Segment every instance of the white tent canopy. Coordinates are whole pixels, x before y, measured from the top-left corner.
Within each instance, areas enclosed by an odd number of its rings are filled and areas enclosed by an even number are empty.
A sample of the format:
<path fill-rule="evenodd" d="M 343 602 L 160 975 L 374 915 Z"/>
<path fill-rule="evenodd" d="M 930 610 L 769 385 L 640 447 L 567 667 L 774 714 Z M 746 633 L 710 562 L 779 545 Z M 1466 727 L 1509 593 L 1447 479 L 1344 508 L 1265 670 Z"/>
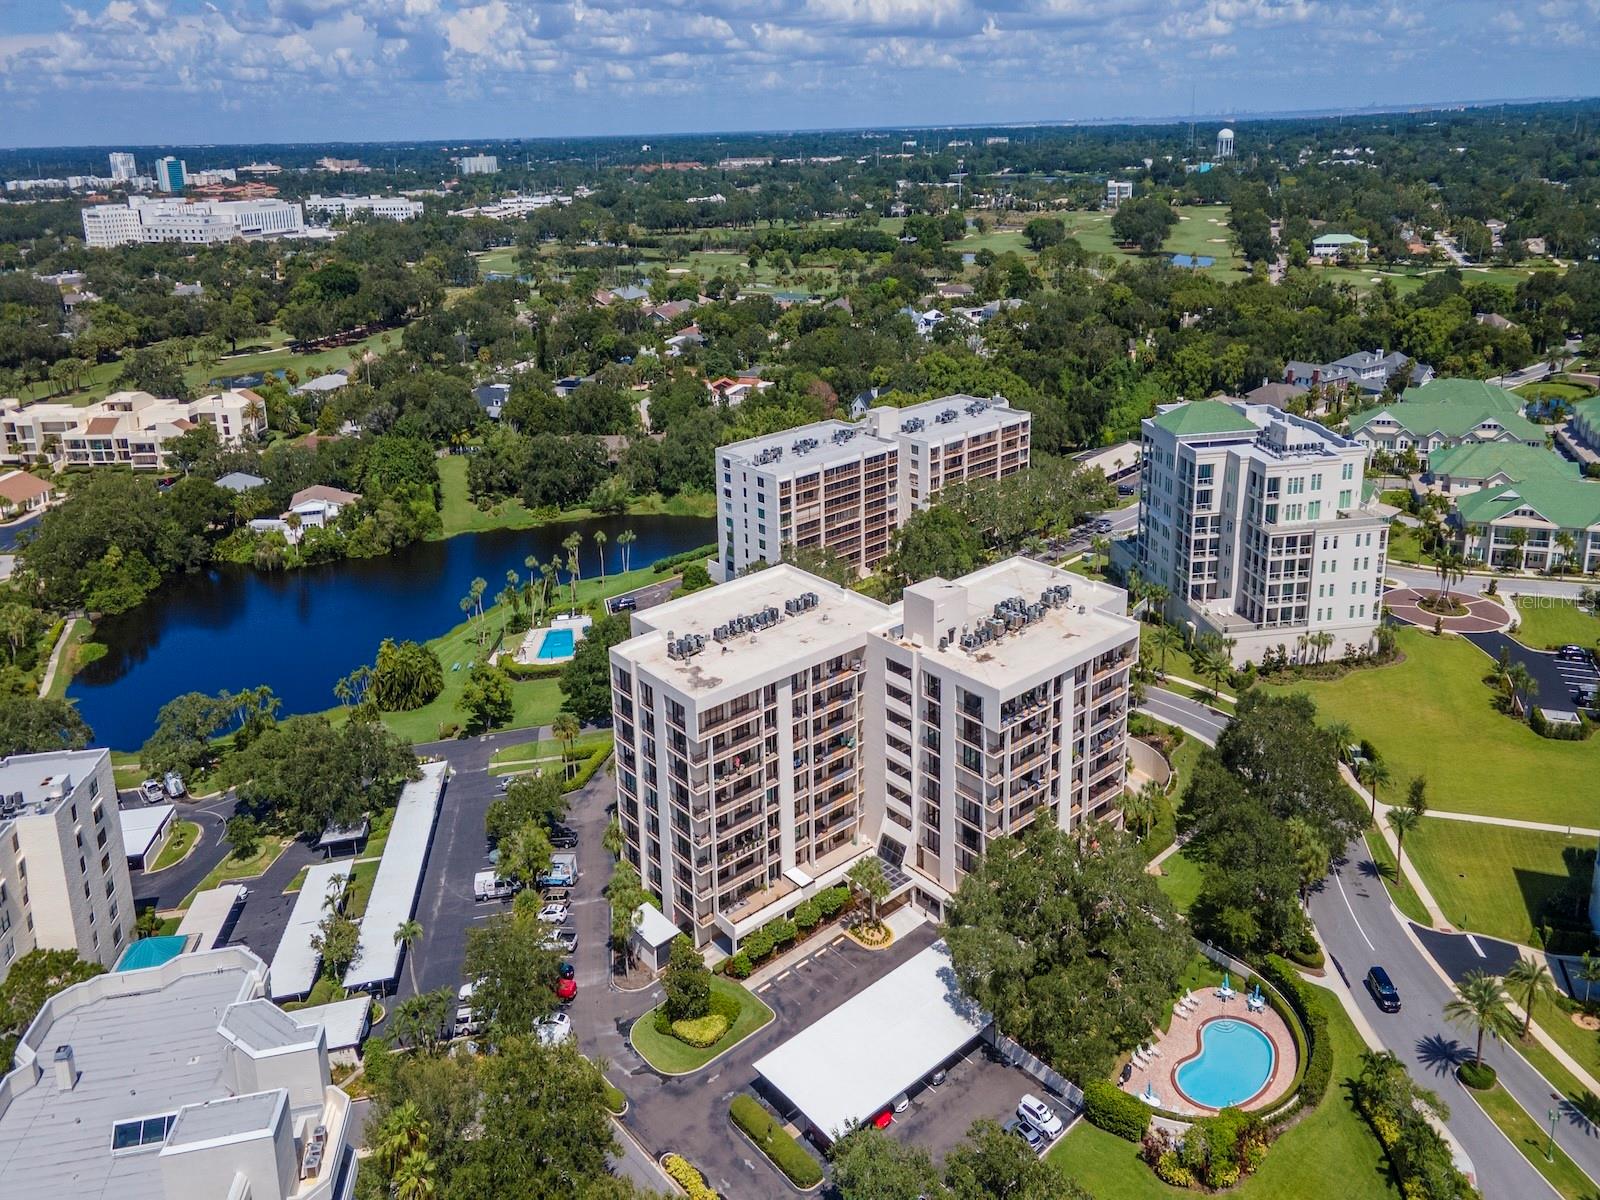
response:
<path fill-rule="evenodd" d="M 395 939 L 396 930 L 413 916 L 449 766 L 441 761 L 421 764 L 421 778 L 405 785 L 400 795 L 385 848 L 361 924 L 358 954 L 342 982 L 346 989 L 386 987 L 397 980 L 402 947 Z"/>
<path fill-rule="evenodd" d="M 832 1140 L 884 1109 L 892 1099 L 974 1042 L 990 1024 L 990 1018 L 961 993 L 956 983 L 947 945 L 941 939 L 753 1064 L 770 1086 L 790 1101 L 819 1134 Z"/>

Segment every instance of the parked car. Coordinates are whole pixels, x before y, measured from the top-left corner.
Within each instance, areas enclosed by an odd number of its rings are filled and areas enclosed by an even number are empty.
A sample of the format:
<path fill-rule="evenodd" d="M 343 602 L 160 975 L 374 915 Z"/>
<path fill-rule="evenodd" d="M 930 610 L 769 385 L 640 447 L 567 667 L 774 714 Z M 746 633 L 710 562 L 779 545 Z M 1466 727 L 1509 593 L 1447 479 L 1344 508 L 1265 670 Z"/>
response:
<path fill-rule="evenodd" d="M 1016 1114 L 1022 1121 L 1030 1125 L 1046 1138 L 1053 1139 L 1063 1131 L 1064 1124 L 1058 1114 L 1045 1102 L 1030 1093 L 1024 1095 L 1017 1105 Z"/>
<path fill-rule="evenodd" d="M 548 888 L 542 890 L 542 902 L 548 904 L 569 902 L 571 897 L 570 889 L 564 888 Z"/>
<path fill-rule="evenodd" d="M 510 787 L 516 778 L 515 776 L 504 776 L 499 781 L 497 786 L 499 793 L 504 794 L 508 792 Z"/>
<path fill-rule="evenodd" d="M 455 1016 L 454 1033 L 457 1037 L 473 1035 L 481 1031 L 481 1022 L 474 1013 L 471 1002 L 475 989 L 475 981 L 468 981 L 459 986 L 458 993 L 458 1005 Z"/>
<path fill-rule="evenodd" d="M 559 978 L 555 989 L 558 1000 L 564 1003 L 572 1001 L 576 997 L 578 989 L 575 979 L 569 978 Z"/>
<path fill-rule="evenodd" d="M 569 904 L 563 903 L 547 903 L 540 910 L 538 916 L 539 920 L 555 926 L 564 925 L 570 914 Z"/>
<path fill-rule="evenodd" d="M 164 786 L 160 780 L 148 779 L 141 784 L 140 789 L 142 797 L 147 804 L 154 804 L 164 802 L 167 798 Z"/>
<path fill-rule="evenodd" d="M 166 772 L 163 781 L 165 791 L 168 797 L 175 800 L 185 796 L 186 789 L 182 778 L 175 772 Z"/>
<path fill-rule="evenodd" d="M 541 1044 L 548 1046 L 557 1045 L 570 1039 L 573 1035 L 571 1020 L 567 1013 L 558 1012 L 535 1026 L 535 1034 Z"/>
<path fill-rule="evenodd" d="M 1583 646 L 1574 644 L 1562 645 L 1558 653 L 1558 658 L 1570 661 L 1591 661 L 1590 652 Z"/>
<path fill-rule="evenodd" d="M 548 836 L 553 849 L 564 850 L 576 849 L 578 845 L 578 834 L 568 826 L 557 823 L 552 825 Z"/>
<path fill-rule="evenodd" d="M 569 961 L 562 961 L 558 969 L 560 977 L 564 979 L 570 979 L 575 977 L 575 969 L 573 964 Z"/>
<path fill-rule="evenodd" d="M 578 944 L 578 935 L 575 929 L 563 928 L 554 931 L 544 944 L 545 949 L 571 954 L 575 952 Z"/>
<path fill-rule="evenodd" d="M 476 872 L 474 878 L 474 899 L 479 902 L 503 899 L 514 895 L 519 890 L 519 886 L 515 881 L 499 877 L 495 871 L 491 869 Z"/>
<path fill-rule="evenodd" d="M 1384 968 L 1375 964 L 1369 970 L 1365 979 L 1366 986 L 1380 1010 L 1387 1013 L 1398 1013 L 1402 1006 L 1398 992 Z"/>
<path fill-rule="evenodd" d="M 612 610 L 614 613 L 627 611 L 635 611 L 637 608 L 637 601 L 636 597 L 630 596 L 623 596 L 615 599 L 612 604 Z"/>
<path fill-rule="evenodd" d="M 1021 1138 L 1037 1155 L 1047 1143 L 1047 1139 L 1031 1125 L 1017 1117 L 1013 1116 L 1004 1125 L 1005 1132 L 1013 1134 Z"/>
<path fill-rule="evenodd" d="M 946 1069 L 942 1067 L 932 1072 L 927 1078 L 927 1084 L 932 1087 L 937 1087 L 942 1085 L 948 1079 L 948 1073 Z"/>
<path fill-rule="evenodd" d="M 906 1111 L 910 1103 L 907 1093 L 901 1093 L 895 1097 L 891 1103 L 891 1107 L 894 1113 L 898 1114 Z"/>
<path fill-rule="evenodd" d="M 877 1129 L 882 1130 L 888 1128 L 893 1122 L 893 1115 L 890 1110 L 886 1109 L 881 1112 L 873 1119 L 872 1124 Z"/>

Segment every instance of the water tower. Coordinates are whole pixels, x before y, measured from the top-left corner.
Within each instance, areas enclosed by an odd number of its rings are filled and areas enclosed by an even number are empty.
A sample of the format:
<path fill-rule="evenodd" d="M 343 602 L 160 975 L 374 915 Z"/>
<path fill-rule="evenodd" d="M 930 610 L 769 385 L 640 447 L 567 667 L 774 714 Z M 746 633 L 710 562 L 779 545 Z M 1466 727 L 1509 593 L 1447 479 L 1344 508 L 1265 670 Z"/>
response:
<path fill-rule="evenodd" d="M 1235 154 L 1235 148 L 1234 131 L 1230 128 L 1225 127 L 1218 132 L 1216 140 L 1216 150 L 1215 157 L 1219 160 L 1231 159 Z"/>

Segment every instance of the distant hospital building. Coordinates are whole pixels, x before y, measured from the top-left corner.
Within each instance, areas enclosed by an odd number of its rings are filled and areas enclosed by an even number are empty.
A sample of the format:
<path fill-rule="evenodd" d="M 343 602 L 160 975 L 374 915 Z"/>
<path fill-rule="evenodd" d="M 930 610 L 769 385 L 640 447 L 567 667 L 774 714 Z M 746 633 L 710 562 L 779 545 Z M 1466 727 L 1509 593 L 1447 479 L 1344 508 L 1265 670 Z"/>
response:
<path fill-rule="evenodd" d="M 133 196 L 124 204 L 93 205 L 83 209 L 81 217 L 86 245 L 97 249 L 140 243 L 179 242 L 210 245 L 240 237 L 251 238 L 298 235 L 303 231 L 303 216 L 300 204 L 276 199 L 188 202 L 178 198 L 152 198 Z"/>

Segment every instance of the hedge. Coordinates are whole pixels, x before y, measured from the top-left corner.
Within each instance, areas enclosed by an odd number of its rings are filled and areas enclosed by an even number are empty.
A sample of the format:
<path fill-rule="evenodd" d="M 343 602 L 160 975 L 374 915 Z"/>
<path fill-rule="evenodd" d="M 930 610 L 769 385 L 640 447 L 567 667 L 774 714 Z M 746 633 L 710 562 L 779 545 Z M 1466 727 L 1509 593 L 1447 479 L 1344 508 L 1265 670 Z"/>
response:
<path fill-rule="evenodd" d="M 749 1095 L 741 1093 L 733 1098 L 729 1108 L 730 1118 L 785 1175 L 796 1186 L 803 1189 L 812 1187 L 821 1182 L 823 1175 L 821 1166 L 791 1135 L 787 1133 L 771 1114 Z"/>
<path fill-rule="evenodd" d="M 1331 1081 L 1333 1068 L 1331 1043 L 1325 1021 L 1309 1001 L 1309 987 L 1287 961 L 1274 955 L 1268 955 L 1260 970 L 1261 977 L 1276 988 L 1286 998 L 1299 1020 L 1310 1047 L 1296 1047 L 1303 1054 L 1304 1068 L 1298 1093 L 1301 1103 L 1307 1108 L 1313 1107 L 1321 1101 Z M 1291 1031 L 1299 1042 L 1300 1032 L 1291 1022 Z"/>
<path fill-rule="evenodd" d="M 669 1153 L 662 1158 L 662 1165 L 668 1176 L 686 1193 L 690 1200 L 721 1200 L 715 1190 L 706 1185 L 700 1172 L 679 1155 Z"/>
<path fill-rule="evenodd" d="M 565 664 L 527 664 L 518 662 L 513 659 L 502 661 L 498 664 L 513 681 L 527 681 L 560 676 Z"/>
<path fill-rule="evenodd" d="M 583 788 L 612 754 L 613 744 L 608 741 L 598 747 L 587 759 L 583 760 L 572 777 L 563 784 L 562 791 L 567 793 Z"/>
<path fill-rule="evenodd" d="M 1495 1069 L 1487 1063 L 1466 1062 L 1458 1068 L 1458 1076 L 1464 1085 L 1475 1090 L 1487 1090 L 1495 1086 L 1497 1077 Z"/>
<path fill-rule="evenodd" d="M 624 1113 L 628 1106 L 628 1102 L 625 1094 L 608 1080 L 602 1079 L 604 1094 L 604 1104 L 608 1112 L 619 1116 Z"/>
<path fill-rule="evenodd" d="M 682 565 L 695 561 L 715 557 L 718 551 L 717 544 L 713 543 L 681 553 L 656 560 L 651 567 L 653 573 L 664 573 Z"/>
<path fill-rule="evenodd" d="M 720 1014 L 713 1013 L 697 1018 L 685 1018 L 670 1022 L 666 1032 L 681 1042 L 698 1049 L 708 1049 L 717 1044 L 728 1032 L 731 1027 L 730 1022 Z M 657 1023 L 658 1031 L 665 1014 L 664 1009 L 659 1012 Z"/>
<path fill-rule="evenodd" d="M 1084 1086 L 1084 1116 L 1092 1124 L 1114 1135 L 1136 1144 L 1142 1142 L 1151 1120 L 1151 1109 L 1144 1101 L 1123 1091 L 1107 1079 L 1094 1079 Z"/>

